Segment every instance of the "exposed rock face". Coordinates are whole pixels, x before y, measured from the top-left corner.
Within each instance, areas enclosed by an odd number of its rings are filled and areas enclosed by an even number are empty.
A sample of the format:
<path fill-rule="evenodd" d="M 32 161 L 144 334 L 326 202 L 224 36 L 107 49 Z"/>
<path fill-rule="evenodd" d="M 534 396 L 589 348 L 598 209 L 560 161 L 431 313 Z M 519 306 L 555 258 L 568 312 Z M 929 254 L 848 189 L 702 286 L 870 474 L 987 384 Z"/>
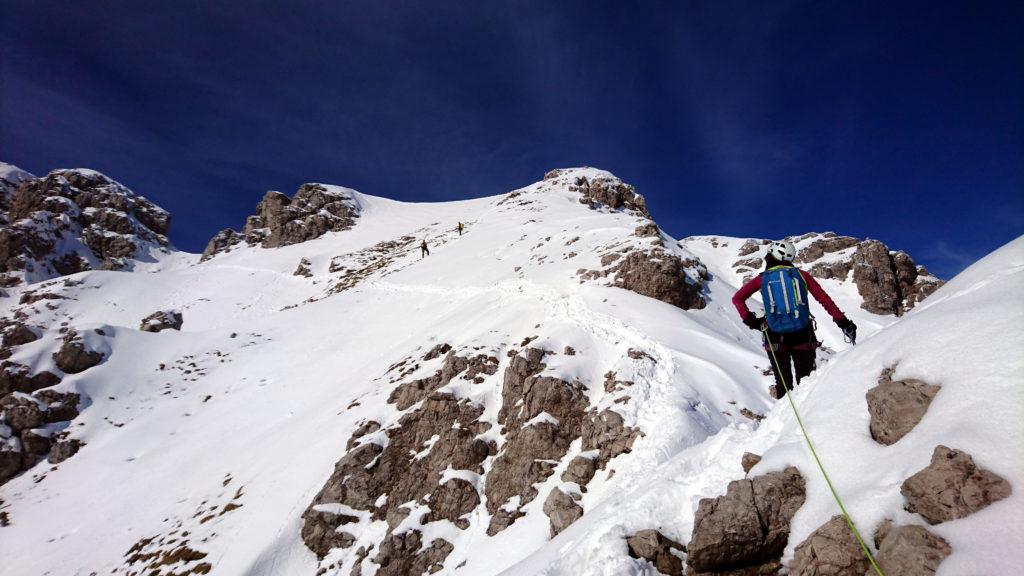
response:
<path fill-rule="evenodd" d="M 396 404 L 399 410 L 405 410 L 426 397 L 434 391 L 450 383 L 453 378 L 462 373 L 462 379 L 472 381 L 483 382 L 483 375 L 491 375 L 497 372 L 498 362 L 497 357 L 480 354 L 472 357 L 464 357 L 458 356 L 453 352 L 449 352 L 441 368 L 432 376 L 402 384 L 393 391 L 388 401 Z M 425 359 L 432 359 L 431 351 Z"/>
<path fill-rule="evenodd" d="M 40 406 L 40 402 L 30 396 L 11 394 L 0 400 L 0 407 L 3 411 L 3 418 L 7 425 L 15 432 L 36 428 L 45 423 L 45 406 Z"/>
<path fill-rule="evenodd" d="M 76 439 L 70 439 L 57 442 L 53 444 L 48 456 L 48 461 L 52 464 L 58 464 L 70 458 L 77 453 L 84 444 Z"/>
<path fill-rule="evenodd" d="M 10 428 L 0 424 L 0 485 L 16 475 L 21 471 L 22 467 L 23 456 L 20 438 L 16 435 L 12 434 Z"/>
<path fill-rule="evenodd" d="M 546 351 L 536 348 L 529 348 L 513 357 L 504 375 L 502 402 L 498 420 L 507 436 L 505 446 L 493 463 L 486 487 L 487 505 L 492 517 L 488 530 L 488 535 L 494 535 L 510 525 L 524 513 L 518 509 L 533 500 L 538 494 L 534 485 L 552 474 L 556 462 L 564 456 L 573 440 L 580 436 L 588 402 L 582 384 L 539 375 L 545 366 L 542 361 Z M 511 509 L 503 507 L 514 497 L 518 497 L 518 507 Z"/>
<path fill-rule="evenodd" d="M 867 570 L 872 573 L 870 563 L 850 529 L 842 515 L 836 515 L 817 529 L 795 548 L 793 559 L 789 566 L 791 576 L 863 576 Z"/>
<path fill-rule="evenodd" d="M 566 469 L 561 476 L 561 480 L 578 484 L 582 490 L 586 491 L 585 487 L 596 474 L 597 466 L 594 458 L 583 456 L 576 456 L 570 462 Z"/>
<path fill-rule="evenodd" d="M 484 409 L 467 401 L 460 401 L 448 394 L 434 393 L 416 410 L 403 416 L 395 426 L 379 431 L 376 424 L 360 426 L 352 448 L 337 464 L 334 472 L 304 515 L 303 537 L 308 546 L 319 554 L 350 541 L 348 537 L 336 534 L 338 527 L 352 521 L 343 514 L 330 514 L 331 505 L 341 504 L 357 511 L 365 511 L 372 519 L 393 521 L 392 530 L 409 513 L 406 504 L 430 505 L 430 512 L 417 520 L 423 522 L 441 518 L 453 519 L 458 525 L 462 511 L 474 509 L 479 498 L 474 485 L 442 478 L 446 469 L 463 470 L 473 474 L 483 474 L 481 464 L 495 449 L 493 444 L 476 437 L 489 428 L 489 424 L 478 420 Z M 371 560 L 379 566 L 378 574 L 403 574 L 422 565 L 424 570 L 441 563 L 451 549 L 450 544 L 440 539 L 428 544 L 427 549 L 421 552 L 419 542 L 422 533 L 413 529 L 399 535 L 391 534 L 381 543 L 378 554 Z"/>
<path fill-rule="evenodd" d="M 299 243 L 317 238 L 328 232 L 346 230 L 352 227 L 360 212 L 360 207 L 351 190 L 322 184 L 309 183 L 301 186 L 291 199 L 277 191 L 269 191 L 257 205 L 256 214 L 249 216 L 241 233 L 229 229 L 220 232 L 212 238 L 203 254 L 202 259 L 206 260 L 221 252 L 227 251 L 233 246 L 243 241 L 250 245 L 258 244 L 265 248 L 271 248 Z"/>
<path fill-rule="evenodd" d="M 551 537 L 555 536 L 583 515 L 583 508 L 577 504 L 573 497 L 556 487 L 552 489 L 544 503 L 543 510 L 545 514 L 549 517 L 550 523 Z"/>
<path fill-rule="evenodd" d="M 0 365 L 0 397 L 12 392 L 32 393 L 40 389 L 52 386 L 60 382 L 59 377 L 47 371 L 43 371 L 30 376 L 28 366 L 4 360 Z"/>
<path fill-rule="evenodd" d="M 875 535 L 875 543 L 878 550 L 876 561 L 884 574 L 894 576 L 931 576 L 935 574 L 939 565 L 952 551 L 950 545 L 942 538 L 933 534 L 921 526 L 910 525 L 897 527 L 887 520 L 880 526 Z M 874 574 L 872 569 L 863 576 L 870 576 Z"/>
<path fill-rule="evenodd" d="M 934 278 L 922 267 L 916 266 L 912 259 L 904 252 L 891 253 L 885 245 L 876 240 L 865 240 L 858 247 L 853 256 L 853 279 L 863 300 L 862 308 L 877 314 L 890 314 L 901 315 L 941 286 L 942 282 Z"/>
<path fill-rule="evenodd" d="M 88 349 L 76 331 L 71 330 L 65 335 L 61 348 L 52 355 L 57 366 L 66 373 L 79 373 L 102 362 L 104 355 L 100 352 Z"/>
<path fill-rule="evenodd" d="M 641 430 L 625 426 L 624 420 L 620 414 L 610 409 L 606 409 L 598 413 L 593 409 L 587 413 L 588 418 L 583 421 L 581 433 L 582 437 L 582 448 L 585 452 L 596 451 L 597 455 L 592 461 L 596 469 L 604 469 L 610 460 L 623 453 L 629 453 L 635 440 L 643 435 Z"/>
<path fill-rule="evenodd" d="M 905 480 L 901 487 L 901 492 L 906 499 L 905 510 L 922 515 L 930 524 L 934 524 L 965 517 L 997 501 L 1008 497 L 1011 492 L 1010 484 L 1004 479 L 990 471 L 978 468 L 969 454 L 940 445 L 935 449 L 929 466 Z"/>
<path fill-rule="evenodd" d="M 137 196 L 124 186 L 96 172 L 87 170 L 57 170 L 40 179 L 23 181 L 10 199 L 10 208 L 6 216 L 9 223 L 0 228 L 0 283 L 11 285 L 23 282 L 33 282 L 90 269 L 122 270 L 132 268 L 135 261 L 146 256 L 149 250 L 165 250 L 168 244 L 166 237 L 170 222 L 170 215 L 141 196 Z"/>
<path fill-rule="evenodd" d="M 635 188 L 610 175 L 593 177 L 579 176 L 574 177 L 568 190 L 580 193 L 580 203 L 596 208 L 602 206 L 615 210 L 627 210 L 649 219 L 650 215 L 643 197 L 635 192 Z M 571 170 L 565 169 L 556 169 L 547 172 L 544 177 L 545 181 L 565 178 Z"/>
<path fill-rule="evenodd" d="M 147 332 L 159 332 L 167 329 L 180 330 L 183 322 L 183 317 L 181 312 L 177 310 L 165 310 L 155 312 L 142 320 L 139 330 Z"/>
<path fill-rule="evenodd" d="M 666 537 L 656 530 L 643 530 L 627 538 L 627 544 L 630 556 L 636 558 L 642 558 L 647 560 L 662 574 L 666 576 L 683 576 L 683 561 L 676 554 L 680 552 L 685 552 L 685 548 L 680 544 Z"/>
<path fill-rule="evenodd" d="M 706 498 L 699 501 L 692 537 L 688 545 L 688 563 L 695 572 L 709 572 L 714 573 L 753 568 L 778 562 L 787 544 L 791 518 L 805 501 L 805 486 L 803 478 L 794 466 L 782 471 L 730 482 L 725 495 L 714 499 Z"/>
<path fill-rule="evenodd" d="M 697 259 L 687 260 L 658 247 L 647 250 L 633 250 L 624 254 L 613 252 L 605 255 L 602 259 L 602 265 L 607 266 L 601 270 L 579 270 L 578 275 L 585 279 L 594 279 L 604 277 L 613 277 L 612 285 L 674 305 L 685 310 L 703 308 L 706 304 L 703 294 L 703 282 L 708 279 L 706 267 Z"/>
<path fill-rule="evenodd" d="M 872 438 L 884 445 L 892 445 L 912 430 L 924 416 L 940 387 L 915 379 L 892 381 L 894 366 L 884 370 L 880 376 L 878 385 L 867 392 L 866 396 L 870 417 L 870 430 Z"/>

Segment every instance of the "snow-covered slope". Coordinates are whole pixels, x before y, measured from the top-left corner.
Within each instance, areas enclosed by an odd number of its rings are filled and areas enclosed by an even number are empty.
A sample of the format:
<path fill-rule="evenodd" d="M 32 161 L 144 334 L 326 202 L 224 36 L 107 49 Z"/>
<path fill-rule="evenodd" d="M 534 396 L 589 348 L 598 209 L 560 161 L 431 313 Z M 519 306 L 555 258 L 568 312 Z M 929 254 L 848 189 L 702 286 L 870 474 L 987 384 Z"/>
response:
<path fill-rule="evenodd" d="M 81 415 L 26 429 L 59 447 L 81 442 L 76 454 L 54 466 L 41 461 L 0 488 L 0 557 L 19 574 L 351 574 L 399 574 L 433 569 L 448 574 L 638 574 L 651 568 L 625 551 L 624 535 L 653 526 L 685 543 L 698 497 L 718 493 L 737 472 L 743 450 L 764 452 L 763 470 L 806 462 L 788 412 L 768 397 L 767 363 L 756 335 L 741 324 L 729 300 L 743 278 L 734 265 L 745 238 L 692 238 L 679 243 L 653 227 L 641 199 L 608 172 L 573 168 L 510 194 L 455 203 L 407 204 L 331 187 L 359 214 L 351 226 L 321 230 L 316 238 L 267 249 L 229 236 L 231 250 L 200 257 L 178 253 L 149 269 L 126 272 L 92 271 L 12 289 L 2 302 L 4 316 L 25 326 L 35 338 L 11 338 L 4 371 L 53 374 L 62 381 L 46 390 L 79 394 Z M 863 419 L 850 406 L 885 365 L 948 382 L 949 397 L 957 396 L 963 370 L 943 364 L 957 357 L 929 344 L 927 329 L 960 310 L 996 306 L 1006 281 L 980 264 L 902 318 L 868 312 L 852 279 L 822 281 L 861 330 L 862 345 L 851 352 L 831 322 L 819 321 L 823 368 L 797 393 L 826 454 L 863 455 L 887 462 L 845 486 L 863 523 L 900 510 L 891 491 L 896 474 L 919 465 L 935 435 L 925 431 L 910 450 L 877 455 L 863 446 Z M 794 543 L 817 525 L 827 506 L 808 467 L 808 502 L 794 523 Z M 143 318 L 163 310 L 182 313 L 181 330 L 140 331 Z M 956 552 L 942 567 L 974 560 L 983 548 L 958 533 L 948 537 Z M 994 447 L 1019 446 L 1019 430 L 1001 417 L 990 419 Z M 952 442 L 969 446 L 977 459 L 1011 479 L 1021 477 L 969 443 L 978 438 L 956 428 Z M 75 345 L 104 354 L 100 364 L 75 372 L 65 369 Z M 994 330 L 1003 325 L 983 313 L 965 315 L 970 330 Z M 972 399 L 960 422 L 979 420 L 984 393 Z M 1020 242 L 991 257 L 1001 262 L 1020 259 Z M 999 520 L 1020 506 L 1015 499 L 991 508 Z M 986 366 L 997 390 L 1010 367 Z M 29 445 L 8 426 L 6 450 Z M 377 455 L 353 475 L 346 472 L 369 451 Z M 851 478 L 853 463 L 836 460 L 841 479 Z M 29 404 L 41 393 L 9 395 Z M 880 495 L 883 504 L 867 506 L 865 494 Z M 955 341 L 966 356 L 976 343 Z M 1019 319 L 1019 297 L 1007 315 Z"/>

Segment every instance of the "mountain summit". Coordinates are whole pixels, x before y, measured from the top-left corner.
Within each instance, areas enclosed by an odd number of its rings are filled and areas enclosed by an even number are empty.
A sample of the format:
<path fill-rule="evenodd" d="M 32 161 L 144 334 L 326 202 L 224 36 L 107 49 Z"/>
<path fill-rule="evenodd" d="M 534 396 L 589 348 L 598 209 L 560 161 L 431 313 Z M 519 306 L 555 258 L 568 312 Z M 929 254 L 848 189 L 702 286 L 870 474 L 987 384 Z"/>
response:
<path fill-rule="evenodd" d="M 407 575 L 412 574 L 521 575 L 696 574 L 865 573 L 866 567 L 812 459 L 788 402 L 770 399 L 771 371 L 757 335 L 743 325 L 729 300 L 742 283 L 761 270 L 765 240 L 714 236 L 674 239 L 658 227 L 640 194 L 609 172 L 592 168 L 555 169 L 534 184 L 497 196 L 445 203 L 403 203 L 328 184 L 306 183 L 291 197 L 269 191 L 240 230 L 224 229 L 201 255 L 177 251 L 166 241 L 170 215 L 106 176 L 86 170 L 56 171 L 40 179 L 4 164 L 1 245 L 4 278 L 0 388 L 0 557 L 11 574 Z M 1023 303 L 1014 290 L 1024 269 L 1024 240 L 1017 239 L 945 284 L 907 256 L 876 241 L 824 232 L 794 236 L 798 259 L 860 328 L 860 343 L 853 349 L 816 303 L 819 370 L 793 392 L 807 429 L 849 510 L 887 574 L 1006 573 L 1019 562 L 1022 463 L 1009 456 L 1024 440 L 1020 418 L 1010 401 L 1021 366 Z M 900 572 L 900 558 L 926 558 L 932 572 Z"/>

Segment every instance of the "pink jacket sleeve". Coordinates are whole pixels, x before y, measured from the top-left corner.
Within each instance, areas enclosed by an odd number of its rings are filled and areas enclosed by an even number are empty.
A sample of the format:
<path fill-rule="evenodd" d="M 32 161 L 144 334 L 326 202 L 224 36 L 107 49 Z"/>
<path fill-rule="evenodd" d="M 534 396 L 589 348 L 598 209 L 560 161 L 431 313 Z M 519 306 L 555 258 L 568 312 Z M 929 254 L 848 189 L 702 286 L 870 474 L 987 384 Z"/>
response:
<path fill-rule="evenodd" d="M 761 288 L 761 274 L 756 274 L 754 278 L 742 287 L 732 298 L 732 302 L 742 318 L 746 318 L 751 312 L 746 304 L 746 300 Z"/>
<path fill-rule="evenodd" d="M 823 289 L 813 276 L 803 270 L 799 271 L 804 280 L 809 291 L 812 295 L 825 309 L 834 320 L 841 320 L 845 315 Z"/>

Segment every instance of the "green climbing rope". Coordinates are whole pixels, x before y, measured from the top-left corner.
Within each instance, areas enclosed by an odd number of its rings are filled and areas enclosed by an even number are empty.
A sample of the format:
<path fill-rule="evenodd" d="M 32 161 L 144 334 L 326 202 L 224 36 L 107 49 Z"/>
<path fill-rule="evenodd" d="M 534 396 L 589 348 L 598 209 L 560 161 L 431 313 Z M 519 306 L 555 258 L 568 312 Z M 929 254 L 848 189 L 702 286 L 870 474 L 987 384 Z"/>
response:
<path fill-rule="evenodd" d="M 857 529 L 832 483 L 820 459 L 808 434 L 791 393 L 791 389 L 783 377 L 771 343 L 765 338 L 766 344 L 772 358 L 776 372 L 786 391 L 785 395 L 789 401 L 810 451 L 843 515 L 845 520 L 877 575 L 884 576 L 873 555 Z"/>

